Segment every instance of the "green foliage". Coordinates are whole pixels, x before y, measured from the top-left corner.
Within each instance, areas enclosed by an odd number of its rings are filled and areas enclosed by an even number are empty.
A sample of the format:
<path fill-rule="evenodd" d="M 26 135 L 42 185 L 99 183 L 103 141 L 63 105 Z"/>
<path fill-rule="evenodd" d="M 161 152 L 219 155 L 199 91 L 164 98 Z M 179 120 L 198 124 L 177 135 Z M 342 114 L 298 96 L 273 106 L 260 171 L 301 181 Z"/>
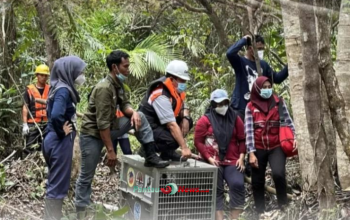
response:
<path fill-rule="evenodd" d="M 14 183 L 10 181 L 6 180 L 6 173 L 5 168 L 6 170 L 5 166 L 2 165 L 4 164 L 0 164 L 0 192 L 5 190 L 6 188 L 11 186 L 15 184 Z"/>
<path fill-rule="evenodd" d="M 8 140 L 15 137 L 15 133 L 18 132 L 19 126 L 18 116 L 16 118 L 16 114 L 17 116 L 21 107 L 21 102 L 19 101 L 19 97 L 15 88 L 10 88 L 8 89 L 4 87 L 4 86 L 0 84 L 0 153 L 2 147 L 3 149 L 5 145 L 8 144 L 7 140 Z"/>
<path fill-rule="evenodd" d="M 159 72 L 164 73 L 167 63 L 174 59 L 181 57 L 180 53 L 175 50 L 171 50 L 171 45 L 167 43 L 162 37 L 155 35 L 151 35 L 141 42 L 131 51 L 127 51 L 130 56 L 130 71 L 132 75 L 133 75 L 138 79 L 145 76 L 145 74 L 151 71 L 155 71 Z"/>

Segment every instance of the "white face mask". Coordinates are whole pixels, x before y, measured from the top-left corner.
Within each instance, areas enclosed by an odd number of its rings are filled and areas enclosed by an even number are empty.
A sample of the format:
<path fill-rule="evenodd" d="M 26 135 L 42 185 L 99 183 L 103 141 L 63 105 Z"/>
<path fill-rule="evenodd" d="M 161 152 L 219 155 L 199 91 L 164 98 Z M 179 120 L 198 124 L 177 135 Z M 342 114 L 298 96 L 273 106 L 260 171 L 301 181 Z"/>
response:
<path fill-rule="evenodd" d="M 228 109 L 228 105 L 223 105 L 225 106 L 217 107 L 216 106 L 215 111 L 219 114 L 224 116 L 226 113 Z"/>
<path fill-rule="evenodd" d="M 262 60 L 264 55 L 264 51 L 263 50 L 259 50 L 258 53 L 259 59 Z"/>
<path fill-rule="evenodd" d="M 80 86 L 81 85 L 85 82 L 85 76 L 86 75 L 82 74 L 80 75 L 76 78 L 74 84 L 75 82 L 75 84 Z"/>

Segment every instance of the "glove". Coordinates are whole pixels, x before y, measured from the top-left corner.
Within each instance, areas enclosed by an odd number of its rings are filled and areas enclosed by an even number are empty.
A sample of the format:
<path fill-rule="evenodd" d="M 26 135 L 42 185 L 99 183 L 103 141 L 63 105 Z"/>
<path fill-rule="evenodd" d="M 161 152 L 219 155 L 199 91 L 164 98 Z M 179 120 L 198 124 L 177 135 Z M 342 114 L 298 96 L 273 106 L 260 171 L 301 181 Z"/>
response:
<path fill-rule="evenodd" d="M 25 136 L 29 133 L 29 128 L 27 123 L 23 123 L 22 135 Z"/>

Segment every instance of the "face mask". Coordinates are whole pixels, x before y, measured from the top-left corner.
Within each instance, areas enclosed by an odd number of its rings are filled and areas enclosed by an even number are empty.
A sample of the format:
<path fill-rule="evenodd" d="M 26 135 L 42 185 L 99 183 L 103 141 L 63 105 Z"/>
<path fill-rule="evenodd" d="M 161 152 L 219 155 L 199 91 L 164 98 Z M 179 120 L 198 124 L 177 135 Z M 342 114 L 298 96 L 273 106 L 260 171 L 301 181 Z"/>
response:
<path fill-rule="evenodd" d="M 267 99 L 271 97 L 272 93 L 272 88 L 268 89 L 261 89 L 260 94 L 261 97 L 265 99 Z"/>
<path fill-rule="evenodd" d="M 179 93 L 181 93 L 185 91 L 187 87 L 187 84 L 185 83 L 178 83 L 178 85 L 177 89 Z"/>
<path fill-rule="evenodd" d="M 85 75 L 82 74 L 80 75 L 76 78 L 74 83 L 79 86 L 83 84 L 85 81 Z"/>
<path fill-rule="evenodd" d="M 224 116 L 226 113 L 228 109 L 228 105 L 223 105 L 225 106 L 217 107 L 216 106 L 215 111 L 219 114 Z"/>
<path fill-rule="evenodd" d="M 262 60 L 264 55 L 264 51 L 263 50 L 259 50 L 258 52 L 258 56 L 260 60 Z"/>
<path fill-rule="evenodd" d="M 118 74 L 116 74 L 116 77 L 121 81 L 119 82 L 124 83 L 124 81 L 128 78 L 122 74 L 119 70 L 117 66 L 116 67 L 116 68 L 118 72 Z"/>
<path fill-rule="evenodd" d="M 123 83 L 127 78 L 127 77 L 120 73 L 117 75 L 116 74 L 117 77 L 120 81 L 121 82 Z"/>

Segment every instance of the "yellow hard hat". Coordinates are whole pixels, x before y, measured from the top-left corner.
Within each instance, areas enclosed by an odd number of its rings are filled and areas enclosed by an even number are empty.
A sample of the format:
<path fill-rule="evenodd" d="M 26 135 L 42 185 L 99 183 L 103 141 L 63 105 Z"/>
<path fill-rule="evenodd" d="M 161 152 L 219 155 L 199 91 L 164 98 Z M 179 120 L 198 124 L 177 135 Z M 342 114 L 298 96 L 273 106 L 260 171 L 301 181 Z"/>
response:
<path fill-rule="evenodd" d="M 35 71 L 36 75 L 37 73 L 39 74 L 50 75 L 49 67 L 47 65 L 43 64 L 42 64 L 38 66 L 37 66 Z"/>

